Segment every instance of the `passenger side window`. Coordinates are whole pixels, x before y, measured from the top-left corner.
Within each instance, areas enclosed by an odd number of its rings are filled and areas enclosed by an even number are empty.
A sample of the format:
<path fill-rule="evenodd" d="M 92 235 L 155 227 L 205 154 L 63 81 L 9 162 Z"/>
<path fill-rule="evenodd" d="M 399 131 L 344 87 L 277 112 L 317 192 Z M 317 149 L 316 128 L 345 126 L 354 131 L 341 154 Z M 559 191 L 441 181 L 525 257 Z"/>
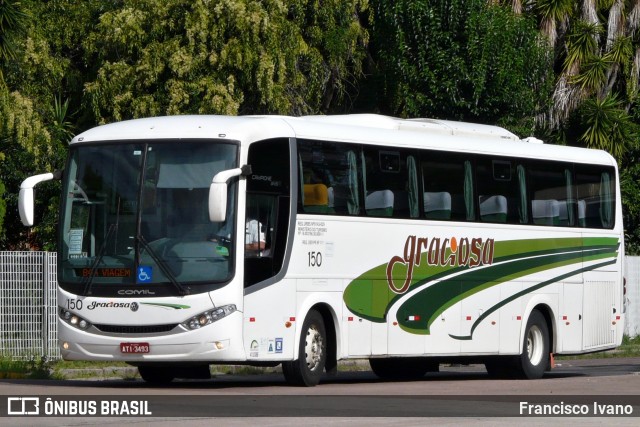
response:
<path fill-rule="evenodd" d="M 419 218 L 417 162 L 416 156 L 408 150 L 391 150 L 387 148 L 364 147 L 362 157 L 362 161 L 364 173 L 363 182 L 365 201 L 365 211 L 368 216 L 377 216 L 403 218 Z"/>
<path fill-rule="evenodd" d="M 603 168 L 584 166 L 580 165 L 576 167 L 576 186 L 578 218 L 578 225 L 582 227 L 599 228 L 613 228 L 615 219 L 615 188 L 614 181 L 615 177 L 613 168 Z"/>
<path fill-rule="evenodd" d="M 361 210 L 359 192 L 360 184 L 359 161 L 359 146 L 320 141 L 298 140 L 298 148 L 300 175 L 299 212 L 321 214 L 360 215 Z"/>
<path fill-rule="evenodd" d="M 484 157 L 478 159 L 476 163 L 476 174 L 478 194 L 478 202 L 480 218 L 481 222 L 506 223 L 520 223 L 519 206 L 519 194 L 518 190 L 516 169 L 510 159 L 493 159 Z"/>
<path fill-rule="evenodd" d="M 423 189 L 423 218 L 437 220 L 472 221 L 475 217 L 473 194 L 473 177 L 472 162 L 464 157 L 447 153 L 435 152 L 428 152 L 422 155 L 421 165 Z"/>
<path fill-rule="evenodd" d="M 572 185 L 572 172 L 569 166 L 561 163 L 554 164 L 549 162 L 545 163 L 531 162 L 529 168 L 530 204 L 532 223 L 537 225 L 560 226 L 575 226 L 575 202 Z"/>

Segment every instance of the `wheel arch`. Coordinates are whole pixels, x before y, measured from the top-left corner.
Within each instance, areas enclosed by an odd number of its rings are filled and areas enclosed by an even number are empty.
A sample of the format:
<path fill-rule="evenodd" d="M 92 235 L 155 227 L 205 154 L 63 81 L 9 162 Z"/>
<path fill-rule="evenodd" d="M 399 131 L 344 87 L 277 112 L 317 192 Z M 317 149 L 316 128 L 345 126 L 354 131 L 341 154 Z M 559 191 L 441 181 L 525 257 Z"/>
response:
<path fill-rule="evenodd" d="M 317 303 L 309 309 L 318 311 L 322 316 L 324 323 L 327 341 L 327 356 L 325 368 L 327 373 L 335 373 L 337 369 L 338 341 L 337 330 L 336 326 L 337 324 L 337 317 L 335 312 L 330 305 L 323 303 Z"/>
<path fill-rule="evenodd" d="M 337 312 L 333 306 L 327 302 L 317 301 L 309 304 L 307 308 L 299 311 L 298 315 L 297 328 L 295 338 L 295 347 L 294 360 L 299 357 L 298 350 L 298 344 L 301 338 L 302 330 L 302 326 L 309 312 L 313 310 L 317 311 L 322 317 L 324 323 L 327 341 L 327 350 L 326 371 L 329 373 L 336 372 L 338 356 L 340 353 L 340 324 Z"/>

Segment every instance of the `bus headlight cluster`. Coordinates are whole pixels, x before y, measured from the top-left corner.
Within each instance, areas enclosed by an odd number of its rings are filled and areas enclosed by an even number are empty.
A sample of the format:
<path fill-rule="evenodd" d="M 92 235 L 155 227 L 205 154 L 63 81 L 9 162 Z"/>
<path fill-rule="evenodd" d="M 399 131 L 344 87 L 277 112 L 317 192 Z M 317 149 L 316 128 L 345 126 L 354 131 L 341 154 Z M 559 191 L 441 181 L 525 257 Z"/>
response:
<path fill-rule="evenodd" d="M 229 305 L 225 305 L 202 313 L 193 317 L 182 323 L 183 326 L 191 330 L 195 330 L 210 324 L 218 320 L 223 318 L 236 311 L 237 309 L 235 304 L 231 304 Z"/>
<path fill-rule="evenodd" d="M 88 321 L 77 315 L 61 307 L 59 314 L 61 319 L 72 326 L 82 330 L 86 330 L 92 325 Z"/>

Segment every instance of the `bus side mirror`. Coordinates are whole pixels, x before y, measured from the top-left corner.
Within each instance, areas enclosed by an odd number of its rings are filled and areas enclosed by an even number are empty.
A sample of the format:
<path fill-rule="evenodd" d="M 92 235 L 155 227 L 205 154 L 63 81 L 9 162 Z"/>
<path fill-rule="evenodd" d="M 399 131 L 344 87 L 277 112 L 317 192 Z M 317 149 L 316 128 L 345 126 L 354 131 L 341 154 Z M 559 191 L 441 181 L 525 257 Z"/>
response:
<path fill-rule="evenodd" d="M 19 201 L 18 205 L 21 222 L 26 226 L 34 226 L 34 207 L 35 203 L 34 198 L 34 188 L 37 184 L 54 179 L 60 179 L 61 171 L 57 171 L 54 173 L 49 173 L 32 176 L 26 179 L 21 183 L 19 195 Z"/>
<path fill-rule="evenodd" d="M 223 171 L 218 173 L 214 176 L 210 187 L 208 203 L 209 216 L 210 222 L 224 222 L 226 218 L 227 202 L 227 192 L 228 188 L 227 183 L 229 179 L 239 176 L 246 176 L 251 174 L 251 168 L 248 164 L 242 167 Z"/>

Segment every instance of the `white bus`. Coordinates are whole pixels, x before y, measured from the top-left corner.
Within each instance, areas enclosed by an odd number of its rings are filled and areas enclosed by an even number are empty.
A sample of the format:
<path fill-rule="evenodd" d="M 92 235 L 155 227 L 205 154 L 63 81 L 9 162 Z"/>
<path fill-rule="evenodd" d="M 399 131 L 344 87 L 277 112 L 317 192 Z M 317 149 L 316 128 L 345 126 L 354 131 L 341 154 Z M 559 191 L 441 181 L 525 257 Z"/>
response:
<path fill-rule="evenodd" d="M 484 363 L 491 375 L 539 378 L 551 367 L 553 354 L 576 354 L 616 348 L 622 340 L 624 320 L 622 259 L 624 250 L 618 171 L 615 160 L 606 152 L 545 144 L 532 138 L 522 140 L 500 127 L 426 119 L 406 120 L 376 115 L 265 117 L 182 116 L 141 119 L 101 126 L 80 134 L 71 141 L 68 162 L 62 176 L 58 266 L 59 343 L 65 360 L 124 361 L 138 367 L 143 380 L 160 383 L 177 378 L 207 378 L 211 364 L 281 365 L 289 384 L 316 385 L 324 372 L 334 373 L 340 359 L 369 359 L 373 372 L 384 378 L 420 377 L 449 360 Z M 25 225 L 33 224 L 34 185 L 55 176 L 46 173 L 26 179 L 20 189 L 20 211 Z"/>

